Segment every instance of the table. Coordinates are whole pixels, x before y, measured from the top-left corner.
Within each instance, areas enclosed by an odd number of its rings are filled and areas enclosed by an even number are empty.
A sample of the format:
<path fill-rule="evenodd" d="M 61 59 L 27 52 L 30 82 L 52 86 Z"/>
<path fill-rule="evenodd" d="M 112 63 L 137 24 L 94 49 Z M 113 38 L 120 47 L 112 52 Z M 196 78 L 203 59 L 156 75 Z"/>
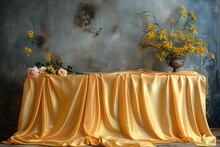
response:
<path fill-rule="evenodd" d="M 212 134 L 207 123 L 206 116 L 206 80 L 204 76 L 194 72 L 178 72 L 174 73 L 164 72 L 158 72 L 142 70 L 132 70 L 134 71 L 112 72 L 106 73 L 96 72 L 92 72 L 81 75 L 69 75 L 64 77 L 46 74 L 42 74 L 37 78 L 26 77 L 24 84 L 24 89 L 17 132 L 3 143 L 10 144 L 32 144 L 56 146 L 73 146 L 96 145 L 101 144 L 108 147 L 135 146 L 154 146 L 155 143 L 176 142 L 193 142 L 197 145 L 212 146 L 216 145 L 216 138 Z"/>

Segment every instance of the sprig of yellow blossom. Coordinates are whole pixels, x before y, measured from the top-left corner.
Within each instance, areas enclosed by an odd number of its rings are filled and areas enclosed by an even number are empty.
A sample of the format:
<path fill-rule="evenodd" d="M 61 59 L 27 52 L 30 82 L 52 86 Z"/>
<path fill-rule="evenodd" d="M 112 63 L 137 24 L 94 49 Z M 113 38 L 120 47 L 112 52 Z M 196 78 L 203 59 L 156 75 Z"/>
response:
<path fill-rule="evenodd" d="M 26 46 L 24 49 L 24 51 L 27 57 L 28 56 L 29 57 L 32 51 L 32 48 Z M 27 33 L 27 37 L 29 38 L 33 38 L 34 34 L 33 30 L 28 30 Z"/>
<path fill-rule="evenodd" d="M 55 63 L 51 60 L 52 58 L 52 56 L 50 52 L 47 52 L 45 58 L 41 57 L 41 55 L 40 54 L 36 54 L 38 53 L 34 48 L 34 47 L 30 48 L 32 47 L 27 46 L 24 49 L 24 51 L 25 55 L 29 57 L 31 55 L 37 56 L 39 59 L 43 61 L 43 62 L 38 61 L 38 62 L 34 64 L 38 67 L 36 68 L 45 67 L 46 67 L 46 72 L 50 74 L 56 75 L 58 74 L 58 70 L 61 69 L 62 69 L 66 70 L 68 74 L 82 74 L 79 72 L 73 72 L 72 70 L 72 66 L 69 66 L 68 64 L 67 68 L 65 68 L 63 67 L 61 62 L 56 61 Z M 27 37 L 30 39 L 33 39 L 34 37 L 34 31 L 32 30 L 28 30 L 27 33 Z M 32 46 L 34 45 L 34 41 L 32 40 L 31 40 L 31 44 Z"/>
<path fill-rule="evenodd" d="M 46 70 L 47 72 L 52 74 L 55 75 L 56 75 L 57 70 L 51 65 L 50 65 L 46 67 L 47 69 Z"/>
<path fill-rule="evenodd" d="M 25 47 L 24 50 L 25 54 L 27 55 L 25 56 L 30 56 L 30 55 L 32 51 L 32 49 L 28 47 Z"/>
<path fill-rule="evenodd" d="M 146 26 L 146 30 L 145 33 L 142 38 L 141 43 L 141 49 L 146 49 L 144 48 L 149 47 L 155 49 L 159 51 L 156 55 L 156 59 L 157 58 L 162 62 L 163 60 L 164 62 L 167 57 L 174 56 L 185 56 L 188 54 L 194 53 L 201 54 L 205 54 L 210 55 L 211 59 L 215 59 L 215 55 L 213 53 L 209 53 L 208 49 L 207 48 L 207 44 L 201 39 L 194 35 L 198 33 L 196 27 L 193 23 L 190 23 L 190 21 L 196 21 L 196 17 L 194 12 L 192 11 L 187 12 L 184 6 L 180 6 L 180 13 L 177 18 L 178 19 L 170 18 L 169 20 L 171 25 L 169 31 L 160 27 L 160 25 L 158 24 L 153 12 L 149 11 L 144 11 L 143 14 L 150 13 L 147 16 L 153 15 L 154 21 L 155 22 L 148 22 Z M 181 20 L 186 22 L 181 26 L 180 25 L 177 29 L 177 24 Z"/>
<path fill-rule="evenodd" d="M 51 62 L 51 53 L 49 52 L 47 52 L 46 56 L 46 60 L 47 62 Z"/>
<path fill-rule="evenodd" d="M 33 30 L 28 30 L 27 34 L 28 38 L 33 38 L 34 37 L 34 33 Z"/>
<path fill-rule="evenodd" d="M 186 19 L 187 15 L 186 14 L 186 10 L 184 6 L 180 6 L 180 16 L 184 21 Z"/>

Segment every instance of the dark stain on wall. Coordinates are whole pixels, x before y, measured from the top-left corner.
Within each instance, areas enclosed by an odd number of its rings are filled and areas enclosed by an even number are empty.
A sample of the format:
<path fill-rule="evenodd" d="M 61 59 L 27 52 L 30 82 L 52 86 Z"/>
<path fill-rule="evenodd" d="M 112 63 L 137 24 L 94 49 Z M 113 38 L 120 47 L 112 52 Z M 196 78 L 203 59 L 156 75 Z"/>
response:
<path fill-rule="evenodd" d="M 114 25 L 111 30 L 111 33 L 116 33 L 119 27 L 118 25 Z"/>
<path fill-rule="evenodd" d="M 95 21 L 94 21 L 97 9 L 98 9 L 96 5 L 92 4 L 90 4 L 83 2 L 81 2 L 78 4 L 76 16 L 74 18 L 74 24 L 79 27 L 85 29 L 83 30 L 93 35 L 93 37 L 97 37 L 100 33 L 102 29 L 103 28 L 95 29 L 96 24 Z"/>
<path fill-rule="evenodd" d="M 44 45 L 45 41 L 46 41 L 44 37 L 40 35 L 36 36 L 35 40 L 36 38 L 36 45 L 39 49 L 40 48 Z"/>
<path fill-rule="evenodd" d="M 94 20 L 96 11 L 96 7 L 94 5 L 85 3 L 84 2 L 80 2 L 82 3 L 79 3 L 77 10 L 77 11 L 74 21 L 75 25 L 79 27 L 85 27 L 89 25 L 92 25 L 92 21 Z"/>

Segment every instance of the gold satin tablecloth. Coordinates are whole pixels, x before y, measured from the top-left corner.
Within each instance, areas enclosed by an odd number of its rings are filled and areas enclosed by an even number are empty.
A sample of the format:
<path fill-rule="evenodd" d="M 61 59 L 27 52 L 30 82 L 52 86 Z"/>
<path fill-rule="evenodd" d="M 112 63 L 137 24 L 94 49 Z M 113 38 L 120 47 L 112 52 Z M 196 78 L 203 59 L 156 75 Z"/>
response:
<path fill-rule="evenodd" d="M 155 72 L 140 70 L 133 71 L 102 73 L 89 73 L 81 75 L 70 75 L 63 77 L 46 74 L 42 74 L 36 78 L 27 77 L 24 84 L 23 96 L 18 128 L 17 132 L 3 143 L 10 144 L 32 144 L 58 146 L 68 146 L 101 145 L 108 147 L 119 147 L 124 146 L 126 147 L 153 146 L 157 143 L 174 142 L 193 142 L 197 145 L 212 146 L 216 145 L 216 138 L 212 134 L 207 123 L 206 116 L 206 82 L 205 77 L 195 72 L 185 72 L 169 73 Z"/>

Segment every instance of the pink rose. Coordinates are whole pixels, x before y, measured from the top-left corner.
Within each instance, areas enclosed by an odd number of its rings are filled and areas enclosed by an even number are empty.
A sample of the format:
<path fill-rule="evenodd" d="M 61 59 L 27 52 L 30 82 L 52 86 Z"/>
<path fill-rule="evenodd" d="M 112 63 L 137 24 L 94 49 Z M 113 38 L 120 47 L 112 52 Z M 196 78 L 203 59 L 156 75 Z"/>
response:
<path fill-rule="evenodd" d="M 28 74 L 30 77 L 34 77 L 35 78 L 39 76 L 39 71 L 37 67 L 32 67 L 34 68 L 28 68 Z"/>
<path fill-rule="evenodd" d="M 67 75 L 67 71 L 65 69 L 61 68 L 58 70 L 58 75 L 61 76 L 66 76 Z"/>

